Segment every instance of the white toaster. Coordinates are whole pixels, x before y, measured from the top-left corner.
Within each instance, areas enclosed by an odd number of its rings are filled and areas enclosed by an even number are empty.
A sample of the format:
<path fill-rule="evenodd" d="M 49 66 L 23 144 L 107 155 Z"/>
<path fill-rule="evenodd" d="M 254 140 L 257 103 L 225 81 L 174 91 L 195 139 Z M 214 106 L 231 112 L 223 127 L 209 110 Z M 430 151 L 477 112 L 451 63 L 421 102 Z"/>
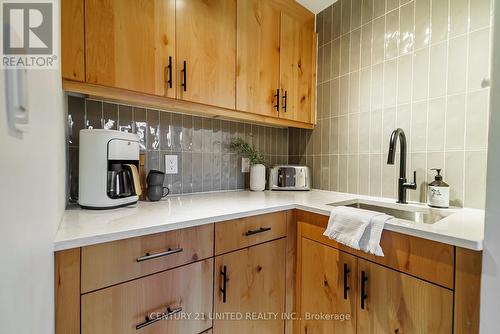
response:
<path fill-rule="evenodd" d="M 285 165 L 276 165 L 270 169 L 269 180 L 269 190 L 285 190 L 302 191 L 306 191 L 311 189 L 311 182 L 310 171 L 309 167 L 305 166 Z"/>

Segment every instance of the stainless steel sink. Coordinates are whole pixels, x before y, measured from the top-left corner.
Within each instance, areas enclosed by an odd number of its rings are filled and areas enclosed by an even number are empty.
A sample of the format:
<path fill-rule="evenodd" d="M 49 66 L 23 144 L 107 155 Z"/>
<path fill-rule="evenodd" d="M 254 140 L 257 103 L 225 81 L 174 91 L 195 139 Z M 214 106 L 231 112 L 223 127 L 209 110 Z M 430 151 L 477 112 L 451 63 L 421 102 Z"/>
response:
<path fill-rule="evenodd" d="M 340 206 L 340 205 L 379 212 L 381 212 L 396 218 L 420 223 L 431 224 L 436 223 L 444 218 L 449 214 L 444 214 L 432 209 L 408 207 L 408 209 L 400 209 L 359 202 L 348 204 L 341 204 L 333 203 L 327 205 L 336 206 Z"/>

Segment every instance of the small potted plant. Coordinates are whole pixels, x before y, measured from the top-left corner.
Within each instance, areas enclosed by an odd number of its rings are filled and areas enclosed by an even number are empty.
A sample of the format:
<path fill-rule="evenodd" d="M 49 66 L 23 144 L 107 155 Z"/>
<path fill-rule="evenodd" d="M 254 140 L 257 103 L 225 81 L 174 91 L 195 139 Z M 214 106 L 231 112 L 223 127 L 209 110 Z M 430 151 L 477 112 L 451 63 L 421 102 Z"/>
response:
<path fill-rule="evenodd" d="M 253 191 L 262 191 L 265 189 L 266 177 L 266 173 L 265 160 L 261 153 L 241 138 L 236 138 L 231 144 L 231 148 L 241 154 L 245 157 L 248 158 L 251 166 L 250 169 L 250 189 Z"/>

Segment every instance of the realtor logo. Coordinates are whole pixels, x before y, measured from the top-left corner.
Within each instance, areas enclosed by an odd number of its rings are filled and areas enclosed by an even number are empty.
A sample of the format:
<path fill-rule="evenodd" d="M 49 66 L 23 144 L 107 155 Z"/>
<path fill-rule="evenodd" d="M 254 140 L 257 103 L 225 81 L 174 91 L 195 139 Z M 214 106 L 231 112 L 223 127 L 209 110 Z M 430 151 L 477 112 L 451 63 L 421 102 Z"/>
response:
<path fill-rule="evenodd" d="M 54 4 L 53 0 L 30 2 L 7 0 L 1 0 L 2 15 L 2 68 L 55 68 L 58 57 L 54 53 L 54 45 L 56 45 L 54 39 L 55 26 L 54 17 Z"/>

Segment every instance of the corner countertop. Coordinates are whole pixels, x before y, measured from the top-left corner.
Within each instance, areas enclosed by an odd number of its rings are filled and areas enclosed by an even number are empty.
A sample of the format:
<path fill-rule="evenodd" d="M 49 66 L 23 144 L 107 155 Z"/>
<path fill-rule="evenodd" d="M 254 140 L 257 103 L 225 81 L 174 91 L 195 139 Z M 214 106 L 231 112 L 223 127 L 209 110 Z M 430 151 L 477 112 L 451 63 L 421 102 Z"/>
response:
<path fill-rule="evenodd" d="M 290 209 L 298 209 L 324 215 L 329 215 L 333 207 L 331 203 L 338 205 L 349 204 L 361 200 L 367 202 L 384 202 L 387 206 L 398 207 L 392 199 L 371 197 L 330 191 L 313 190 L 308 192 L 294 192 L 266 191 L 262 192 L 240 191 L 218 192 L 176 196 L 170 196 L 159 202 L 140 202 L 133 206 L 109 210 L 84 210 L 75 205 L 65 211 L 55 239 L 54 250 L 57 251 L 150 234 L 190 227 L 232 219 Z M 418 223 L 399 219 L 390 219 L 384 229 L 475 250 L 482 250 L 484 235 L 484 210 L 452 208 L 444 210 L 448 215 L 437 223 L 431 224 Z M 417 209 L 427 207 L 421 204 L 411 203 L 407 205 Z"/>

